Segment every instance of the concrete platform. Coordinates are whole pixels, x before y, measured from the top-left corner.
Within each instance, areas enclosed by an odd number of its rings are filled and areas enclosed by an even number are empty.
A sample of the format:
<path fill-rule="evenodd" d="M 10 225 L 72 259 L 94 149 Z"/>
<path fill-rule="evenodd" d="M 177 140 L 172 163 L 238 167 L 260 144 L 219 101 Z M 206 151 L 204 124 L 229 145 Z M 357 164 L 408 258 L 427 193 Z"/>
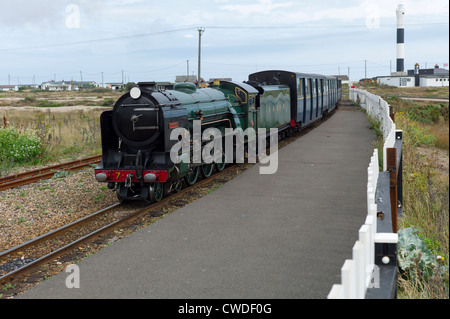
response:
<path fill-rule="evenodd" d="M 351 250 L 367 214 L 366 207 L 367 168 L 373 151 L 373 142 L 376 138 L 363 112 L 341 109 L 317 128 L 279 151 L 279 168 L 275 175 L 260 175 L 258 164 L 213 192 L 151 225 L 113 244 L 78 264 L 80 271 L 80 288 L 67 288 L 65 282 L 69 273 L 63 272 L 36 286 L 17 298 L 227 298 L 284 298 L 325 298 L 334 284 L 340 282 L 340 270 L 345 260 L 351 257 Z"/>

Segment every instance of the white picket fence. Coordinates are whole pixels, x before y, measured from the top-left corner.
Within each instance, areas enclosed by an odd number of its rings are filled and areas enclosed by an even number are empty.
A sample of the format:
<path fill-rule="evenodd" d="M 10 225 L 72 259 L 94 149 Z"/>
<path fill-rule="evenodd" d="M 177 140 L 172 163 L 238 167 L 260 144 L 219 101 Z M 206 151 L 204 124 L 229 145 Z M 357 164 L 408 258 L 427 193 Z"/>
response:
<path fill-rule="evenodd" d="M 346 259 L 341 270 L 341 284 L 334 284 L 327 297 L 329 299 L 364 299 L 368 287 L 377 287 L 379 277 L 378 268 L 374 263 L 375 255 L 375 243 L 397 243 L 398 238 L 396 233 L 377 233 L 377 208 L 375 196 L 379 174 L 378 157 L 378 150 L 375 148 L 367 172 L 368 176 L 367 191 L 367 216 L 364 225 L 359 229 L 358 238 L 352 249 L 352 259 Z M 360 101 L 360 106 L 365 109 L 370 116 L 380 121 L 385 142 L 383 149 L 383 169 L 385 172 L 387 166 L 386 161 L 386 148 L 394 147 L 396 130 L 395 125 L 389 115 L 390 113 L 389 104 L 380 97 L 372 94 L 364 90 L 354 89 L 350 89 L 350 99 L 355 102 Z"/>
<path fill-rule="evenodd" d="M 386 149 L 394 147 L 395 141 L 396 131 L 396 125 L 392 120 L 390 116 L 390 107 L 388 103 L 381 98 L 381 97 L 360 89 L 350 89 L 349 96 L 350 100 L 357 102 L 359 99 L 359 105 L 366 110 L 366 112 L 371 118 L 378 119 L 381 123 L 381 128 L 383 132 L 383 137 L 385 142 L 383 149 L 383 171 L 386 171 L 387 167 L 387 162 Z"/>

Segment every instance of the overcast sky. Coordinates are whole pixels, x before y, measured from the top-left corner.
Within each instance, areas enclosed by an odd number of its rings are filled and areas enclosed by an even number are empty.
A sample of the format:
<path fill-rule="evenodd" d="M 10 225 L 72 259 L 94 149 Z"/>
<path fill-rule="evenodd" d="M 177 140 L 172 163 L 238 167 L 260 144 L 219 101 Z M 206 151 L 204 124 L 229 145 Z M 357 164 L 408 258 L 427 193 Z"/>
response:
<path fill-rule="evenodd" d="M 187 60 L 189 60 L 189 73 L 197 75 L 198 53 L 198 28 L 203 26 L 201 78 L 230 77 L 237 81 L 246 80 L 249 73 L 269 69 L 281 69 L 307 73 L 334 74 L 349 74 L 351 80 L 388 74 L 396 69 L 396 8 L 400 2 L 405 5 L 405 69 L 412 69 L 416 62 L 425 68 L 449 63 L 449 5 L 447 0 L 368 0 L 340 1 L 323 0 L 309 1 L 287 0 L 62 0 L 0 0 L 0 84 L 35 83 L 51 80 L 92 80 L 98 82 L 108 82 L 122 82 L 122 72 L 125 81 L 174 81 L 176 75 L 187 74 Z"/>

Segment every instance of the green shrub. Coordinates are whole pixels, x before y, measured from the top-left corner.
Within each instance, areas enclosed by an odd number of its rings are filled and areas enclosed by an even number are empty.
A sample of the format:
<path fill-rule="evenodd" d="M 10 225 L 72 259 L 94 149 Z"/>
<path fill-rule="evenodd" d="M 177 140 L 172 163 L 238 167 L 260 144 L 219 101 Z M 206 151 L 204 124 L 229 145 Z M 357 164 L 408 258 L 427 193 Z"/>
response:
<path fill-rule="evenodd" d="M 41 150 L 41 143 L 39 138 L 33 130 L 27 130 L 23 132 L 19 132 L 15 127 L 9 127 L 5 129 L 0 129 L 0 161 L 8 161 L 13 158 L 14 162 L 22 163 L 31 162 L 36 156 L 40 154 Z"/>
<path fill-rule="evenodd" d="M 106 98 L 102 104 L 102 106 L 113 106 L 115 104 L 115 100 L 113 99 L 108 98 L 107 100 Z"/>
<path fill-rule="evenodd" d="M 405 142 L 414 147 L 422 145 L 432 145 L 435 141 L 436 137 L 428 133 L 426 129 L 424 128 L 417 122 L 413 118 L 412 120 L 410 114 L 405 114 L 404 112 L 396 113 L 396 121 L 397 127 L 402 127 L 404 134 Z"/>
<path fill-rule="evenodd" d="M 438 122 L 441 115 L 441 107 L 436 105 L 431 104 L 423 105 L 418 105 L 414 104 L 411 108 L 408 113 L 408 118 L 423 124 L 431 124 L 436 123 Z"/>
<path fill-rule="evenodd" d="M 418 264 L 420 271 L 425 273 L 425 278 L 428 278 L 429 274 L 428 272 L 433 268 L 439 266 L 436 258 L 429 249 L 423 237 L 419 236 L 419 230 L 414 227 L 409 227 L 398 230 L 398 250 L 399 266 L 403 271 L 407 272 L 415 266 L 416 259 L 418 259 Z"/>
<path fill-rule="evenodd" d="M 398 230 L 398 257 L 401 279 L 406 278 L 427 298 L 448 298 L 448 293 L 449 267 L 448 262 L 444 257 L 434 255 L 430 246 L 431 241 L 422 234 L 420 228 L 413 227 L 409 227 Z"/>

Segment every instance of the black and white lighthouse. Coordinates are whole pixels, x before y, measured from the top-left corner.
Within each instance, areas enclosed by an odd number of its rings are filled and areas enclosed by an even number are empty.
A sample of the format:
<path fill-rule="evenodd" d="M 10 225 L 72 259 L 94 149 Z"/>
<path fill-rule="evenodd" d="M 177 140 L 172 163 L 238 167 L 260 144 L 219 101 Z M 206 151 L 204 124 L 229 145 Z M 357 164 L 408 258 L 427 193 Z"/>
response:
<path fill-rule="evenodd" d="M 403 4 L 399 4 L 397 10 L 396 9 L 397 21 L 397 64 L 396 71 L 399 72 L 404 72 L 404 20 L 405 10 Z"/>

